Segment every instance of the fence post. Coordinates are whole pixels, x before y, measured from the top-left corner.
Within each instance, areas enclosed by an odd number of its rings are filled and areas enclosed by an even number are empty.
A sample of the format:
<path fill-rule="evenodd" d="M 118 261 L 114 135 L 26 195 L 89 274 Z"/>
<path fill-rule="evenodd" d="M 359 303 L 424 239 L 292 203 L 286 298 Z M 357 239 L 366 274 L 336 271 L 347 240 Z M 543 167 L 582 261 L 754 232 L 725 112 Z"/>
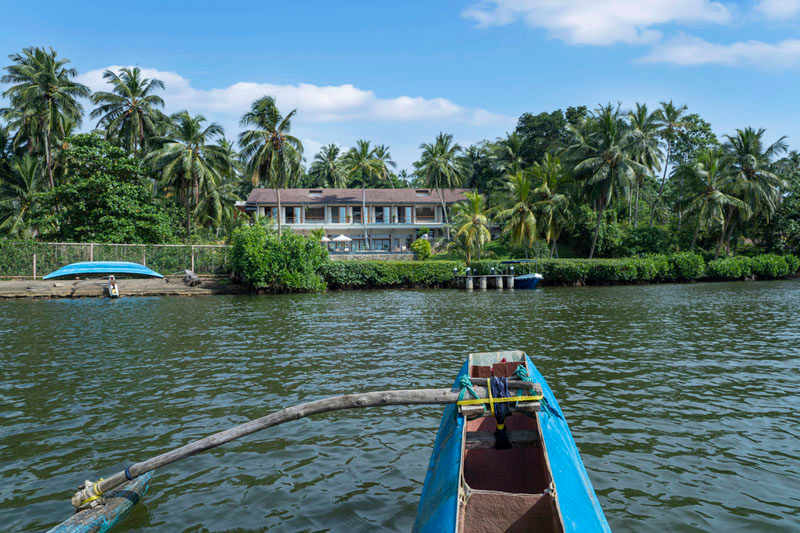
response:
<path fill-rule="evenodd" d="M 93 253 L 94 243 L 90 243 L 90 258 L 89 256 L 90 262 L 94 261 L 93 257 Z"/>
<path fill-rule="evenodd" d="M 35 251 L 33 254 L 33 278 L 35 281 L 37 274 L 37 257 Z"/>
<path fill-rule="evenodd" d="M 143 266 L 146 266 L 146 245 L 142 245 L 143 250 L 142 251 L 143 254 L 142 263 Z"/>
<path fill-rule="evenodd" d="M 193 244 L 191 247 L 191 270 L 194 274 L 195 270 L 195 247 Z"/>

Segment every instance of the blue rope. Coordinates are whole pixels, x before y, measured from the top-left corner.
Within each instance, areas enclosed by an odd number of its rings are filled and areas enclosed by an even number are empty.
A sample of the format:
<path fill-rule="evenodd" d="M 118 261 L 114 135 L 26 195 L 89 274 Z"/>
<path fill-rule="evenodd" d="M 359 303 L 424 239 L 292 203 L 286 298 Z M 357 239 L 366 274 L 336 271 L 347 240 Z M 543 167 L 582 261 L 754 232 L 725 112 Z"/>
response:
<path fill-rule="evenodd" d="M 540 402 L 542 407 L 544 411 L 555 416 L 559 418 L 564 419 L 562 415 L 549 404 L 546 398 L 542 393 L 542 399 Z M 523 365 L 517 367 L 514 373 L 520 380 L 528 382 L 533 382 L 533 379 L 529 375 L 526 369 Z M 524 393 L 520 390 L 517 394 L 518 396 Z"/>

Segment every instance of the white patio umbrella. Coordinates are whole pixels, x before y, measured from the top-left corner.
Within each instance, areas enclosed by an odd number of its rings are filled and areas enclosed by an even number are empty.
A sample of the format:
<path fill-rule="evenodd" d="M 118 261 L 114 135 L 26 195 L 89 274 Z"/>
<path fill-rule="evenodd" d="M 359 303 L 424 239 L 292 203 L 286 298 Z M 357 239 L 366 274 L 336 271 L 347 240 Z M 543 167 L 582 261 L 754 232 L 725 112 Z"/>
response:
<path fill-rule="evenodd" d="M 323 236 L 320 240 L 320 242 L 326 243 L 331 241 L 331 239 L 326 236 Z"/>
<path fill-rule="evenodd" d="M 352 241 L 352 239 L 342 234 L 341 234 L 331 240 L 335 241 L 333 242 L 348 242 Z"/>

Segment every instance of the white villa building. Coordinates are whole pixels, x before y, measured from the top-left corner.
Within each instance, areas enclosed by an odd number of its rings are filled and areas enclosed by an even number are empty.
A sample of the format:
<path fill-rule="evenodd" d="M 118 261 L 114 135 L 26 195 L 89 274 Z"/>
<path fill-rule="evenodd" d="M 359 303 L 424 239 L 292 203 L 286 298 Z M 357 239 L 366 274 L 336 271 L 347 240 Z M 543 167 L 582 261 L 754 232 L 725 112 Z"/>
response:
<path fill-rule="evenodd" d="M 324 228 L 326 236 L 332 239 L 339 235 L 346 235 L 351 241 L 334 244 L 339 251 L 355 252 L 360 251 L 403 252 L 408 251 L 411 243 L 415 240 L 419 228 L 428 227 L 435 237 L 441 234 L 444 223 L 441 201 L 438 191 L 430 189 L 281 189 L 281 223 L 293 229 L 296 233 L 307 234 L 318 228 Z M 245 212 L 278 219 L 277 196 L 275 189 L 256 188 L 252 190 L 244 205 Z M 464 194 L 468 189 L 445 189 L 442 193 L 446 206 L 465 199 Z"/>

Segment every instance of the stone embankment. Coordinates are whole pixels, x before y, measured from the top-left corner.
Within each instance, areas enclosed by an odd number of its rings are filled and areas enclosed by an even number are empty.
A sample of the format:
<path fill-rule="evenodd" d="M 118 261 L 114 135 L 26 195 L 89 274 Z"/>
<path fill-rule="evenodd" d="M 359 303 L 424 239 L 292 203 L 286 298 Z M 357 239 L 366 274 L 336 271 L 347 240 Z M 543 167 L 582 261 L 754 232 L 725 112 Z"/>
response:
<path fill-rule="evenodd" d="M 0 298 L 63 298 L 106 297 L 107 279 L 95 279 L 46 280 L 12 280 L 0 281 Z M 229 279 L 201 278 L 200 285 L 190 286 L 184 282 L 182 277 L 167 277 L 162 279 L 119 279 L 118 284 L 121 297 L 179 295 L 185 296 L 219 294 L 238 294 L 248 292 L 244 286 L 231 283 Z"/>

